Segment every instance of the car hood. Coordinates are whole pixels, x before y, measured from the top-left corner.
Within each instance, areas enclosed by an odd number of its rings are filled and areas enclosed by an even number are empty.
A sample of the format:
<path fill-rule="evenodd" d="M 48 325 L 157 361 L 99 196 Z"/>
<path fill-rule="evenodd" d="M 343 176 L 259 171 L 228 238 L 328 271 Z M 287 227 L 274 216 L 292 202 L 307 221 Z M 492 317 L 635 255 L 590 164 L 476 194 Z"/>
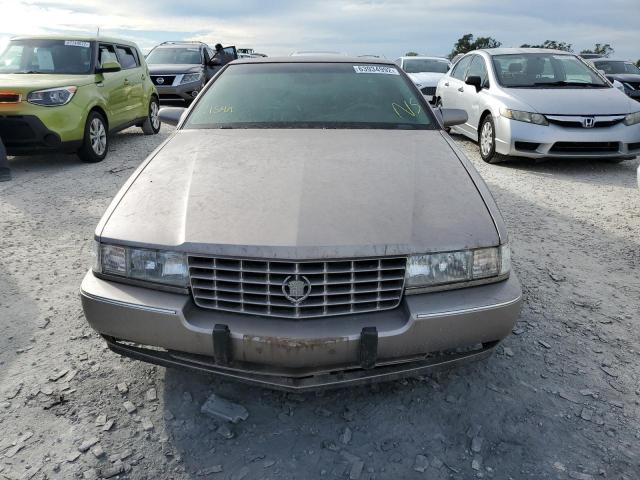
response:
<path fill-rule="evenodd" d="M 542 89 L 510 88 L 504 90 L 507 96 L 516 101 L 513 105 L 507 100 L 506 104 L 507 108 L 522 109 L 529 109 L 534 112 L 545 114 L 562 115 L 613 115 L 631 113 L 631 100 L 616 88 L 548 88 Z"/>
<path fill-rule="evenodd" d="M 154 64 L 148 66 L 150 74 L 154 75 L 175 74 L 196 73 L 202 71 L 202 65 L 194 64 Z"/>
<path fill-rule="evenodd" d="M 493 218 L 468 172 L 439 131 L 325 130 L 292 129 L 179 130 L 153 158 L 136 172 L 114 200 L 97 231 L 103 242 L 156 247 L 204 254 L 268 258 L 309 259 L 397 255 L 498 245 L 499 238 Z"/>
<path fill-rule="evenodd" d="M 439 80 L 445 75 L 444 73 L 430 72 L 421 72 L 419 73 L 409 73 L 408 75 L 414 83 L 419 84 L 422 86 L 436 86 Z"/>
<path fill-rule="evenodd" d="M 96 82 L 96 74 L 89 75 L 35 74 L 0 74 L 0 90 L 5 89 L 14 89 L 21 92 L 29 92 L 35 90 L 69 86 L 81 86 L 91 84 Z"/>

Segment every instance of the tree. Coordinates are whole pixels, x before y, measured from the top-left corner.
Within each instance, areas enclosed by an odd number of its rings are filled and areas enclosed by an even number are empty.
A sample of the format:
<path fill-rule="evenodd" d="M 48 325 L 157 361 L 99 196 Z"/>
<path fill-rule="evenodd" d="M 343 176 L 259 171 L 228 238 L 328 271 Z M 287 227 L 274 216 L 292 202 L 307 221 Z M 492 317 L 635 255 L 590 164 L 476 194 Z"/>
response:
<path fill-rule="evenodd" d="M 466 34 L 458 39 L 448 57 L 451 59 L 460 53 L 466 53 L 473 50 L 488 48 L 498 48 L 502 43 L 491 37 L 478 37 L 474 40 L 474 34 Z"/>
<path fill-rule="evenodd" d="M 416 52 L 410 51 L 405 54 L 405 56 L 417 56 L 420 55 Z"/>
<path fill-rule="evenodd" d="M 640 67 L 640 61 L 639 59 L 636 63 L 636 65 L 639 69 Z"/>
<path fill-rule="evenodd" d="M 615 52 L 613 47 L 609 44 L 604 44 L 596 43 L 593 49 L 585 49 L 580 52 L 582 54 L 597 54 L 603 57 L 608 57 Z"/>
<path fill-rule="evenodd" d="M 573 51 L 571 44 L 564 42 L 552 40 L 545 40 L 542 44 L 536 45 L 525 44 L 521 45 L 521 48 L 537 48 L 552 49 L 561 50 L 569 52 Z"/>

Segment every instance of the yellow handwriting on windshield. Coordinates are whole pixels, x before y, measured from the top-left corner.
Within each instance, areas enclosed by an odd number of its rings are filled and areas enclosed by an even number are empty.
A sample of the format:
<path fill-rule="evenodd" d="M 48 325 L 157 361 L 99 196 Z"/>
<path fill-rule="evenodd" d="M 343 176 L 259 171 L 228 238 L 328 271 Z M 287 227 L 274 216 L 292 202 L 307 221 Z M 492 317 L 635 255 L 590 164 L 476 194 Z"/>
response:
<path fill-rule="evenodd" d="M 421 107 L 416 99 L 412 98 L 408 101 L 403 99 L 403 104 L 393 103 L 392 107 L 396 115 L 401 118 L 408 116 L 415 118 L 421 111 Z"/>
<path fill-rule="evenodd" d="M 218 106 L 214 106 L 210 108 L 210 114 L 225 113 L 232 113 L 233 111 L 233 107 L 231 106 L 227 106 L 222 105 Z"/>

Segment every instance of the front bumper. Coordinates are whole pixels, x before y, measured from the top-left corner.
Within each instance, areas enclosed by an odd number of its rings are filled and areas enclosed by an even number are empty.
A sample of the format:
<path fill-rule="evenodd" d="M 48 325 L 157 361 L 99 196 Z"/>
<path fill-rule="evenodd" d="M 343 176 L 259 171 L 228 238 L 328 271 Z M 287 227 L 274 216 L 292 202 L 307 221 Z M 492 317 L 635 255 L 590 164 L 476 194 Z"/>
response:
<path fill-rule="evenodd" d="M 82 140 L 69 141 L 63 142 L 60 135 L 56 132 L 49 129 L 42 121 L 39 117 L 32 115 L 4 115 L 0 114 L 0 137 L 4 143 L 8 154 L 13 155 L 36 153 L 55 151 L 75 151 L 82 145 Z"/>
<path fill-rule="evenodd" d="M 586 129 L 582 128 L 569 128 L 553 124 L 546 126 L 531 124 L 512 120 L 499 116 L 496 123 L 496 151 L 501 154 L 506 155 L 533 158 L 559 157 L 572 158 L 633 158 L 640 154 L 640 124 L 629 126 L 620 123 L 611 127 Z"/>
<path fill-rule="evenodd" d="M 497 342 L 509 334 L 519 314 L 521 306 L 521 288 L 515 275 L 502 282 L 463 289 L 404 297 L 402 304 L 394 310 L 349 316 L 317 318 L 298 321 L 206 310 L 196 307 L 190 296 L 159 291 L 102 280 L 89 272 L 82 283 L 81 296 L 85 316 L 92 327 L 106 338 L 110 348 L 119 353 L 166 366 L 182 366 L 260 385 L 295 391 L 392 379 L 489 356 Z M 228 327 L 227 345 L 223 353 L 218 334 L 220 325 Z M 377 345 L 365 340 L 363 329 L 376 328 Z M 455 351 L 479 344 L 481 347 L 463 352 Z M 363 364 L 363 346 L 367 359 L 367 365 Z"/>
<path fill-rule="evenodd" d="M 182 75 L 177 75 L 173 85 L 159 85 L 154 83 L 158 92 L 161 101 L 176 100 L 193 101 L 198 94 L 202 89 L 204 85 L 203 80 L 201 80 L 184 84 L 180 84 Z"/>

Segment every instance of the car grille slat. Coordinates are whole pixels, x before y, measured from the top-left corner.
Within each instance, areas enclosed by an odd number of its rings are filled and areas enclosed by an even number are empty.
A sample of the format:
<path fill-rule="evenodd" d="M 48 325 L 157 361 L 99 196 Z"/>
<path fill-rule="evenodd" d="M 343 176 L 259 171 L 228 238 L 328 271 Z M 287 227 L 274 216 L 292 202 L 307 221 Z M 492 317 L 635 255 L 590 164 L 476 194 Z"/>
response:
<path fill-rule="evenodd" d="M 399 305 L 404 289 L 406 257 L 317 261 L 275 261 L 220 258 L 192 255 L 188 259 L 192 295 L 197 306 L 202 308 L 250 314 L 288 318 L 307 318 L 368 312 L 394 308 Z M 291 280 L 304 280 L 306 297 L 298 303 L 289 299 L 283 289 L 283 284 Z"/>

